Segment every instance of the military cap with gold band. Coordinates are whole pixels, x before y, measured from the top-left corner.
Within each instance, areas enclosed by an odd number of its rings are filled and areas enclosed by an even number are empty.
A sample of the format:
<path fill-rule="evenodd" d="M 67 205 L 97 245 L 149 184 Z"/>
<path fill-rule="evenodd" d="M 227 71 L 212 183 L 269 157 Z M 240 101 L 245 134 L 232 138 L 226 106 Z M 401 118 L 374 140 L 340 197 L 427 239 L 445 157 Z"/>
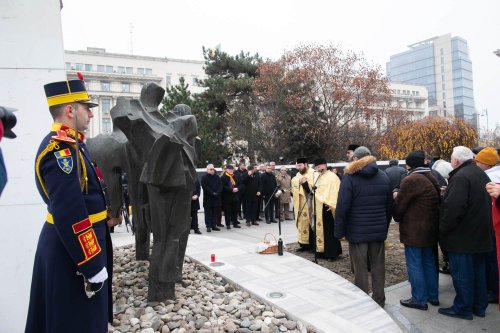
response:
<path fill-rule="evenodd" d="M 84 81 L 81 79 L 76 79 L 74 80 L 61 81 L 47 84 L 44 87 L 45 93 L 47 98 L 48 106 L 52 106 L 57 105 L 73 103 L 80 103 L 85 104 L 92 108 L 93 107 L 98 106 L 98 104 L 91 101 L 91 100 L 86 89 Z"/>

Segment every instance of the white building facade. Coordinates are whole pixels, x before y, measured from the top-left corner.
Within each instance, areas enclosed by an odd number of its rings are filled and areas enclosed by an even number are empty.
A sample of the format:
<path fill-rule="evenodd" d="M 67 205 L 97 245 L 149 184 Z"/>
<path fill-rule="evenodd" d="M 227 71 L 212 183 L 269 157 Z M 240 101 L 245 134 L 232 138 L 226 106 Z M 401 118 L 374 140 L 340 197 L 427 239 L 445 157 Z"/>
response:
<path fill-rule="evenodd" d="M 390 82 L 391 98 L 392 107 L 400 107 L 402 111 L 407 112 L 411 114 L 411 120 L 418 120 L 423 118 L 429 114 L 428 99 L 428 92 L 426 86 L 414 84 L 395 82 Z"/>
<path fill-rule="evenodd" d="M 87 133 L 87 137 L 94 137 L 101 133 L 110 133 L 112 129 L 112 123 L 109 110 L 115 105 L 118 97 L 138 98 L 143 85 L 148 82 L 155 82 L 164 88 L 178 84 L 182 76 L 192 93 L 198 93 L 204 90 L 197 85 L 197 81 L 205 78 L 203 67 L 205 62 L 194 60 L 185 60 L 146 56 L 113 53 L 109 53 L 103 48 L 95 48 L 89 47 L 84 51 L 65 51 L 65 63 L 68 79 L 76 79 L 76 72 L 81 72 L 84 76 L 89 94 L 94 102 L 98 103 L 99 107 L 93 108 L 94 116 Z"/>

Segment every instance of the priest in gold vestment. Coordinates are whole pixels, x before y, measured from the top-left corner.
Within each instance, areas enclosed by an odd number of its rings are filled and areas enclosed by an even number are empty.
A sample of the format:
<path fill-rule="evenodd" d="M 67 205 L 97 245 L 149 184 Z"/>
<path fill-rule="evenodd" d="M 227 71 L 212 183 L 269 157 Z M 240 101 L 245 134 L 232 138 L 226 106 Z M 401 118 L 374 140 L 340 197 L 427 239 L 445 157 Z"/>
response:
<path fill-rule="evenodd" d="M 312 249 L 313 244 L 311 227 L 312 217 L 311 212 L 312 204 L 311 200 L 312 198 L 305 189 L 309 190 L 308 183 L 312 183 L 312 178 L 314 171 L 308 167 L 307 160 L 304 158 L 298 158 L 297 161 L 296 167 L 298 171 L 297 175 L 291 180 L 291 191 L 293 198 L 294 216 L 298 232 L 298 242 L 300 247 L 297 251 L 303 251 Z"/>
<path fill-rule="evenodd" d="M 331 172 L 327 170 L 327 163 L 325 158 L 320 158 L 314 161 L 314 171 L 312 182 L 308 182 L 309 188 L 315 199 L 312 209 L 316 216 L 315 229 L 313 220 L 313 231 L 316 236 L 315 248 L 318 255 L 326 259 L 336 259 L 342 252 L 342 248 L 339 240 L 334 238 L 334 218 L 340 185 L 340 181 L 338 177 Z"/>

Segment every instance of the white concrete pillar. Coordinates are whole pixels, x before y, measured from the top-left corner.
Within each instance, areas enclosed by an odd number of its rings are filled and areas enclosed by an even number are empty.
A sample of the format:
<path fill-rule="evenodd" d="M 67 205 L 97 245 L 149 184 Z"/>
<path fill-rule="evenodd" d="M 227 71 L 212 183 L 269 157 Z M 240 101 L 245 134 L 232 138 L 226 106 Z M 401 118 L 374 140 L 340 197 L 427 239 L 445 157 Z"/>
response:
<path fill-rule="evenodd" d="M 0 332 L 24 332 L 30 289 L 34 254 L 39 234 L 44 222 L 46 208 L 39 195 L 35 185 L 34 160 L 40 142 L 50 129 L 52 121 L 47 105 L 43 88 L 43 84 L 66 79 L 59 0 L 17 0 L 0 2 L 0 105 L 17 108 L 17 124 L 14 130 L 18 137 L 13 140 L 5 139 L 0 143 L 6 163 L 8 175 L 8 183 L 0 199 L 0 252 L 2 267 L 0 277 L 0 294 L 2 298 L 0 305 Z"/>

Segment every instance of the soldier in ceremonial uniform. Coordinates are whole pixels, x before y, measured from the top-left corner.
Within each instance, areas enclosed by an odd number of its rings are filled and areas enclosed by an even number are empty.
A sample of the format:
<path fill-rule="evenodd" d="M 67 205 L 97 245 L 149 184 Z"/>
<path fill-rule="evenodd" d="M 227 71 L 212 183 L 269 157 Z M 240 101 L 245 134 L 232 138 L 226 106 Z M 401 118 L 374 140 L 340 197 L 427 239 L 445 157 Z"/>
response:
<path fill-rule="evenodd" d="M 308 187 L 308 183 L 313 184 L 313 175 L 314 171 L 308 167 L 307 160 L 304 158 L 298 158 L 296 165 L 298 172 L 291 182 L 292 186 L 293 203 L 295 220 L 298 231 L 298 242 L 300 247 L 297 251 L 305 251 L 311 249 L 312 242 L 311 217 L 312 219 L 311 210 L 312 206 L 311 197 L 306 191 L 304 187 Z"/>
<path fill-rule="evenodd" d="M 28 314 L 25 332 L 50 333 L 64 332 L 101 333 L 108 332 L 107 323 L 112 320 L 111 276 L 112 270 L 112 251 L 111 240 L 107 224 L 107 212 L 103 191 L 84 142 L 84 133 L 93 115 L 91 108 L 98 105 L 90 101 L 82 79 L 57 82 L 44 85 L 50 111 L 54 121 L 49 133 L 42 141 L 38 150 L 35 164 L 36 184 L 42 198 L 47 205 L 47 215 L 39 239 L 35 256 Z"/>

